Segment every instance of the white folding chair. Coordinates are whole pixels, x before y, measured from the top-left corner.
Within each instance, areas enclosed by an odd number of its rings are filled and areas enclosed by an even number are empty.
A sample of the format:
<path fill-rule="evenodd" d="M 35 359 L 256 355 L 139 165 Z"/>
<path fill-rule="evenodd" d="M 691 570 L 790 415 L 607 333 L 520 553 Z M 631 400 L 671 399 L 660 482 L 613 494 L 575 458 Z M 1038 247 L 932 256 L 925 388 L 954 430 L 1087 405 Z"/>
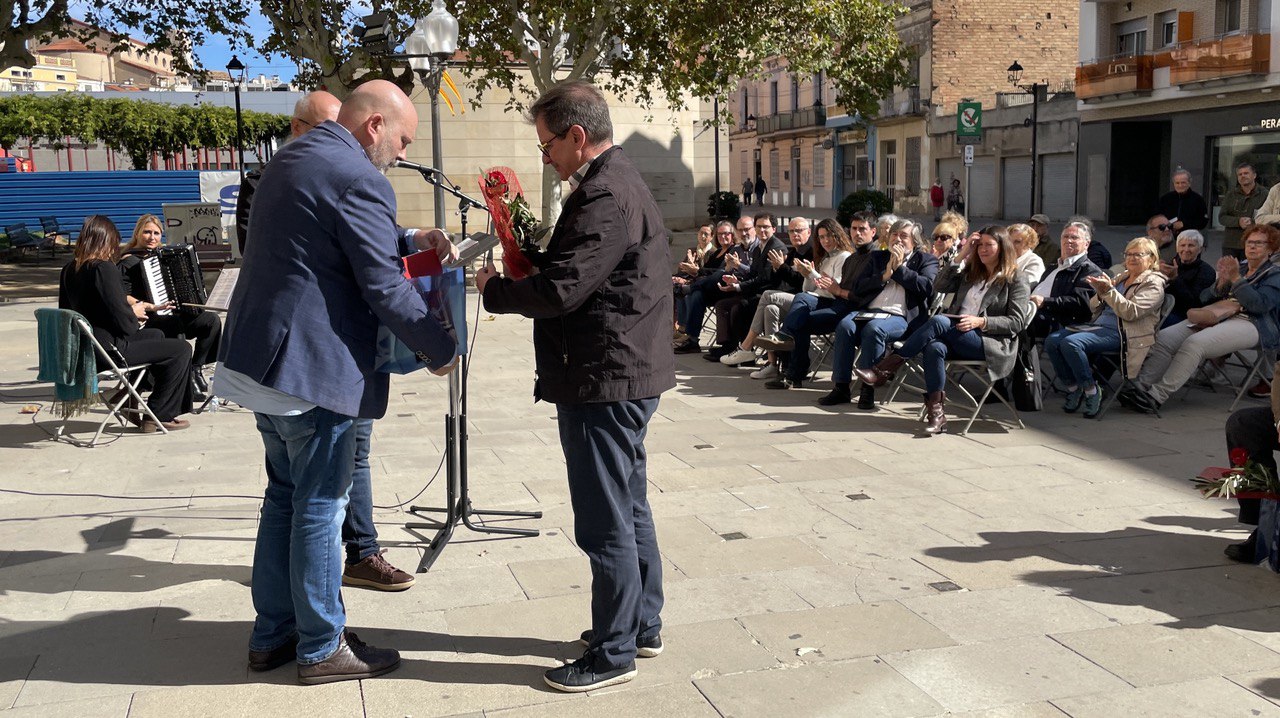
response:
<path fill-rule="evenodd" d="M 167 430 L 145 402 L 139 390 L 150 364 L 129 365 L 113 346 L 109 349 L 98 342 L 90 325 L 81 315 L 67 310 L 40 309 L 40 311 L 65 312 L 70 315 L 69 319 L 79 332 L 82 341 L 91 341 L 98 364 L 97 378 L 98 386 L 97 399 L 107 410 L 107 414 L 98 425 L 92 438 L 87 441 L 76 438 L 66 431 L 72 417 L 65 418 L 52 435 L 54 439 L 78 446 L 90 448 L 96 446 L 108 423 L 114 418 L 123 426 L 131 423 L 125 413 L 138 412 L 145 419 L 149 419 L 157 425 L 159 432 L 167 434 Z M 50 352 L 56 352 L 59 348 L 46 346 L 41 340 L 38 349 L 42 359 Z M 132 409 L 124 407 L 132 399 L 138 408 Z M 114 381 L 113 387 L 107 385 Z"/>

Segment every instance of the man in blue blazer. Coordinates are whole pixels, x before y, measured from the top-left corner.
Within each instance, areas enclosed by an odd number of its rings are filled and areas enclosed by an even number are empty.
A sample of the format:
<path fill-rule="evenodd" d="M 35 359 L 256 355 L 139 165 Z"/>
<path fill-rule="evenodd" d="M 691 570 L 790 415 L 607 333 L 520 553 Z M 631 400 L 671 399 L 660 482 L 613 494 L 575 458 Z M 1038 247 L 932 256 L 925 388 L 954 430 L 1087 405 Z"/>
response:
<path fill-rule="evenodd" d="M 250 642 L 249 668 L 265 671 L 297 658 L 299 682 L 312 684 L 371 677 L 391 671 L 400 664 L 397 651 L 367 646 L 348 630 L 340 591 L 343 562 L 340 532 L 353 470 L 357 418 L 381 418 L 387 406 L 388 376 L 374 371 L 377 328 L 384 323 L 439 374 L 449 370 L 456 344 L 402 275 L 395 229 L 396 199 L 383 171 L 402 156 L 416 134 L 417 114 L 409 98 L 390 82 L 372 81 L 357 88 L 343 104 L 336 122 L 328 121 L 285 146 L 264 170 L 249 217 L 250 234 L 272 239 L 250 243 L 231 303 L 216 379 L 215 393 L 253 410 L 265 446 L 268 481 L 254 556 L 252 595 L 257 615 Z"/>

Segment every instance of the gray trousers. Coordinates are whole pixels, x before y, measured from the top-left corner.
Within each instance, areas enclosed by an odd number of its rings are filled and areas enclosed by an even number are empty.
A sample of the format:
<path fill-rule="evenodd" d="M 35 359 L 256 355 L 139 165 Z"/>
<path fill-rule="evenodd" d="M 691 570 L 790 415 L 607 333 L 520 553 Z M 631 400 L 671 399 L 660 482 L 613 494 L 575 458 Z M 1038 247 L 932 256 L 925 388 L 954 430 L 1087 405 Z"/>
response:
<path fill-rule="evenodd" d="M 1242 316 L 1237 316 L 1210 327 L 1196 331 L 1183 321 L 1161 330 L 1157 335 L 1156 341 L 1144 362 L 1138 377 L 1139 382 L 1148 388 L 1148 393 L 1158 402 L 1162 403 L 1189 380 L 1204 360 L 1228 355 L 1234 352 L 1256 347 L 1259 340 L 1258 331 L 1252 321 Z"/>

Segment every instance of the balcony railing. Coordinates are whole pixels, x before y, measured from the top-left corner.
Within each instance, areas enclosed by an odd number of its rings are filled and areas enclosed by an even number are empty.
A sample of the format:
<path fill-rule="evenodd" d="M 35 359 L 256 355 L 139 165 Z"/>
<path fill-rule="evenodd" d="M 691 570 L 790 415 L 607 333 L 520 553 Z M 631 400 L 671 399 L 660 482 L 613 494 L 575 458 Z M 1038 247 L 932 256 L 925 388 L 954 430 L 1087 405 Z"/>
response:
<path fill-rule="evenodd" d="M 814 105 L 794 111 L 765 116 L 757 118 L 756 125 L 757 136 L 761 136 L 777 132 L 802 129 L 813 127 L 823 127 L 826 123 L 826 107 L 819 105 Z"/>
<path fill-rule="evenodd" d="M 1181 44 L 1171 51 L 1170 84 L 1182 85 L 1227 78 L 1268 73 L 1270 64 L 1270 34 L 1238 34 L 1210 38 Z"/>
<path fill-rule="evenodd" d="M 1115 57 L 1089 64 L 1083 64 L 1077 67 L 1075 84 L 1076 96 L 1084 100 L 1112 95 L 1150 92 L 1153 87 L 1153 57 L 1149 55 L 1129 55 Z"/>
<path fill-rule="evenodd" d="M 921 101 L 919 87 L 913 86 L 895 91 L 892 95 L 880 100 L 878 117 L 883 118 L 924 114 L 924 105 Z"/>

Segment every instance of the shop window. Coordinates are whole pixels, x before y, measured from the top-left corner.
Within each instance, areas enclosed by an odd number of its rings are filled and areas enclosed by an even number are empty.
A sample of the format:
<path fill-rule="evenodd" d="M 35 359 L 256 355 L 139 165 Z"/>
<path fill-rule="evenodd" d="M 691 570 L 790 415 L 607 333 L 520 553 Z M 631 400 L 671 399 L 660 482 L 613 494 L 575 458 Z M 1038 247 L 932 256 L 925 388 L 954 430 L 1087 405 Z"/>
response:
<path fill-rule="evenodd" d="M 1223 196 L 1232 187 L 1236 186 L 1235 167 L 1243 162 L 1251 163 L 1257 174 L 1257 183 L 1264 191 L 1280 181 L 1280 132 L 1262 132 L 1213 138 L 1210 142 L 1210 195 L 1211 215 L 1215 225 L 1220 224 L 1217 219 Z"/>

